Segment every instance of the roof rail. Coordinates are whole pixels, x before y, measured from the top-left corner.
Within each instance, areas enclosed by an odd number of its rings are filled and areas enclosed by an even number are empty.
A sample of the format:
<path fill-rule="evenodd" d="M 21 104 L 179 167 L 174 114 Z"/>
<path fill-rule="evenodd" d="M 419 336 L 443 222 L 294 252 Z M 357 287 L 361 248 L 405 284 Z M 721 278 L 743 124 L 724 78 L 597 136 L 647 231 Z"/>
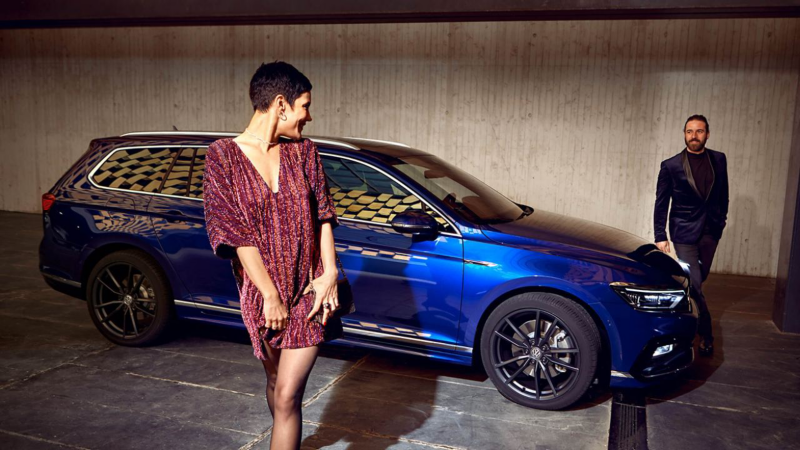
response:
<path fill-rule="evenodd" d="M 344 137 L 344 139 L 348 139 L 364 141 L 370 142 L 387 144 L 399 146 L 407 148 L 411 148 L 410 146 L 406 144 L 393 141 L 373 139 L 368 138 L 352 137 Z"/>
<path fill-rule="evenodd" d="M 140 131 L 138 132 L 131 132 L 122 134 L 121 137 L 136 136 L 145 136 L 149 135 L 154 136 L 159 136 L 168 135 L 172 136 L 176 135 L 179 136 L 183 135 L 196 136 L 227 136 L 231 137 L 238 136 L 240 133 L 226 132 L 188 131 Z"/>
<path fill-rule="evenodd" d="M 190 131 L 140 131 L 138 132 L 130 132 L 122 134 L 121 137 L 142 136 L 187 136 L 234 137 L 239 135 L 241 133 L 229 132 Z M 356 150 L 361 150 L 360 148 L 352 144 L 334 139 L 321 137 L 307 136 L 310 139 L 315 143 L 331 145 Z"/>

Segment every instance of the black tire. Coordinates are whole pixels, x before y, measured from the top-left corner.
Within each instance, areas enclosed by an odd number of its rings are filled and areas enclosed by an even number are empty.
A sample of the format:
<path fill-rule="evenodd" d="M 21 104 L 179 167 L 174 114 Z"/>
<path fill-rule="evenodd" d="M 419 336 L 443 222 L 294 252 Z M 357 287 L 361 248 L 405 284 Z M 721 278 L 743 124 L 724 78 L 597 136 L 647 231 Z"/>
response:
<path fill-rule="evenodd" d="M 564 297 L 547 293 L 523 293 L 504 301 L 489 316 L 482 331 L 480 349 L 484 369 L 500 393 L 513 402 L 536 409 L 557 410 L 566 408 L 578 401 L 586 392 L 595 376 L 601 343 L 598 330 L 589 314 L 577 303 Z M 557 347 L 564 351 L 554 351 Z"/>
<path fill-rule="evenodd" d="M 89 275 L 87 282 L 88 289 L 86 293 L 87 305 L 91 319 L 100 332 L 113 343 L 125 346 L 143 346 L 155 344 L 165 338 L 168 328 L 174 317 L 174 307 L 171 290 L 166 277 L 160 267 L 149 255 L 137 250 L 124 250 L 107 255 L 98 262 Z"/>

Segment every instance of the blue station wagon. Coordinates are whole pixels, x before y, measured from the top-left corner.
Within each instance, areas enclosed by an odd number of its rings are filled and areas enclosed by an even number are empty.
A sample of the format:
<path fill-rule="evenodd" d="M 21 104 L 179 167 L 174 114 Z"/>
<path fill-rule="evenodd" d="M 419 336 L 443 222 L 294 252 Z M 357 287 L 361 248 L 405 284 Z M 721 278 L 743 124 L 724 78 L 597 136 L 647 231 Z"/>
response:
<path fill-rule="evenodd" d="M 651 242 L 617 229 L 515 203 L 467 173 L 430 154 L 396 143 L 368 139 L 315 137 L 341 224 L 334 231 L 337 250 L 353 289 L 357 311 L 344 319 L 345 336 L 334 343 L 413 354 L 464 365 L 481 365 L 501 394 L 518 404 L 541 409 L 562 409 L 580 400 L 593 382 L 619 387 L 645 387 L 691 366 L 698 312 L 689 294 L 688 266 L 657 250 Z M 205 154 L 209 143 L 235 133 L 147 132 L 93 140 L 88 150 L 42 198 L 44 234 L 40 247 L 40 271 L 51 287 L 86 300 L 91 319 L 105 338 L 120 345 L 140 346 L 157 343 L 176 318 L 242 328 L 237 289 L 229 262 L 213 255 L 205 229 L 202 199 Z"/>

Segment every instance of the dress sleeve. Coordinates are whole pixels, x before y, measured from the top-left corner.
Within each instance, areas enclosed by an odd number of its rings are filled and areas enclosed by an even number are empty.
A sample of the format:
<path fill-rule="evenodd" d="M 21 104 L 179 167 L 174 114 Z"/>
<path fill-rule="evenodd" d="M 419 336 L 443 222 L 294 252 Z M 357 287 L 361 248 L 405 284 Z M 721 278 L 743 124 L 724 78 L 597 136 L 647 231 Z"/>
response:
<path fill-rule="evenodd" d="M 317 217 L 320 222 L 325 221 L 329 221 L 334 229 L 339 223 L 335 208 L 335 204 L 331 195 L 324 170 L 318 150 L 314 142 L 310 140 L 306 140 L 306 155 L 307 153 L 305 172 L 311 188 L 315 196 L 317 205 Z"/>
<path fill-rule="evenodd" d="M 221 158 L 219 144 L 213 143 L 207 151 L 203 184 L 204 213 L 207 231 L 212 248 L 217 256 L 226 259 L 236 258 L 236 248 L 248 246 L 258 247 L 253 237 L 249 231 L 246 218 L 235 201 L 235 189 L 230 180 L 230 170 L 226 170 L 226 164 Z"/>

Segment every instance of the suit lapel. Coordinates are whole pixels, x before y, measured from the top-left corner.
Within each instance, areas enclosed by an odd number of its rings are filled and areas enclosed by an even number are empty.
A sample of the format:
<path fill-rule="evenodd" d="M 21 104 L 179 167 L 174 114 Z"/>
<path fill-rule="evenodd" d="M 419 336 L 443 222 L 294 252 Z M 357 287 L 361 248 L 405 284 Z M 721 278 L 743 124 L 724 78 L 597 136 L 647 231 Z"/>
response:
<path fill-rule="evenodd" d="M 688 150 L 684 149 L 685 150 L 681 153 L 682 157 L 682 163 L 685 174 L 690 185 L 699 198 L 703 198 L 699 191 L 697 187 L 692 173 L 691 166 L 688 159 Z"/>
<path fill-rule="evenodd" d="M 705 200 L 707 201 L 711 194 L 713 190 L 715 182 L 715 161 L 711 158 L 711 154 L 709 149 L 706 148 L 705 152 L 707 155 L 709 159 L 709 164 L 711 168 L 712 176 L 712 183 Z"/>

